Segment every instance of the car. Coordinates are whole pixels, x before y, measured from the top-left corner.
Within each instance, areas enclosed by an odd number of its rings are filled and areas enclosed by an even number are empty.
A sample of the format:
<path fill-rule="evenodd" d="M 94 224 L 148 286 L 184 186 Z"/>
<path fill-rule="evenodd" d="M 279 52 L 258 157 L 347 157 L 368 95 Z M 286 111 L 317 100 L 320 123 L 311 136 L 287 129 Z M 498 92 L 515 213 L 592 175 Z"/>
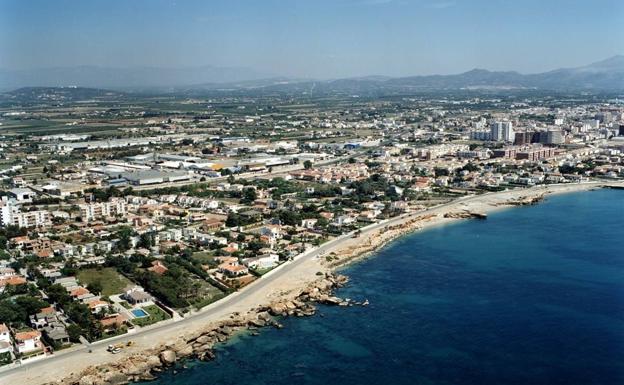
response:
<path fill-rule="evenodd" d="M 119 348 L 115 348 L 110 352 L 113 354 L 117 354 L 121 352 L 121 349 Z"/>

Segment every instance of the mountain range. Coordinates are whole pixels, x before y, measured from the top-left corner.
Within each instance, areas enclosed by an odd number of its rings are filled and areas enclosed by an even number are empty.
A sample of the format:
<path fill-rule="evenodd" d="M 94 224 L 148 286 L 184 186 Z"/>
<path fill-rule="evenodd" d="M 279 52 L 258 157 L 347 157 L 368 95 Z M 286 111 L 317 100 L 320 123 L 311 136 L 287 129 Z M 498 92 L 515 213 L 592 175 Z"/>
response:
<path fill-rule="evenodd" d="M 604 90 L 617 91 L 624 90 L 624 56 L 619 55 L 581 67 L 571 68 L 564 68 L 537 74 L 523 74 L 513 71 L 491 71 L 483 69 L 474 69 L 460 74 L 399 77 L 371 76 L 366 77 L 325 80 L 295 79 L 280 77 L 246 68 L 236 67 L 219 67 L 209 66 L 173 69 L 150 67 L 112 68 L 89 66 L 12 71 L 8 70 L 0 70 L 0 89 L 9 89 L 37 86 L 54 87 L 66 86 L 95 87 L 119 90 L 130 90 L 155 88 L 186 91 L 263 89 L 269 91 L 280 91 L 347 92 L 404 91 L 431 90 L 482 89 L 532 89 L 555 90 Z"/>

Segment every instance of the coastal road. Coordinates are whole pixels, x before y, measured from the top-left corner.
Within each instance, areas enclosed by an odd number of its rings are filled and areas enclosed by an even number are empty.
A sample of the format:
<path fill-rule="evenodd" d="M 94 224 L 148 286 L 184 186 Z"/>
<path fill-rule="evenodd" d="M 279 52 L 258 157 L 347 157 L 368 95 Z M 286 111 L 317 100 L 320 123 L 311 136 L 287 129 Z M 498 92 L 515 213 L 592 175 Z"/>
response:
<path fill-rule="evenodd" d="M 206 307 L 200 311 L 177 321 L 165 321 L 129 334 L 94 343 L 89 346 L 82 346 L 65 351 L 60 351 L 52 356 L 15 367 L 0 369 L 0 383 L 25 385 L 30 384 L 39 384 L 62 378 L 73 372 L 79 372 L 90 366 L 116 361 L 126 356 L 170 341 L 191 331 L 201 329 L 210 323 L 228 318 L 233 313 L 238 312 L 243 313 L 257 306 L 268 303 L 278 292 L 299 288 L 306 282 L 313 281 L 316 277 L 316 272 L 324 270 L 318 259 L 348 242 L 355 242 L 386 226 L 399 224 L 413 217 L 430 214 L 442 214 L 451 209 L 459 209 L 471 202 L 487 202 L 494 196 L 499 202 L 527 191 L 537 192 L 542 191 L 548 192 L 566 191 L 567 185 L 561 188 L 551 187 L 547 190 L 541 186 L 533 188 L 468 196 L 424 210 L 409 213 L 362 228 L 359 238 L 352 238 L 352 233 L 338 237 L 283 264 L 246 287 Z M 135 341 L 135 346 L 123 349 L 122 353 L 113 355 L 105 350 L 108 344 L 126 343 L 131 340 Z M 584 183 L 583 188 L 596 187 L 604 182 Z"/>

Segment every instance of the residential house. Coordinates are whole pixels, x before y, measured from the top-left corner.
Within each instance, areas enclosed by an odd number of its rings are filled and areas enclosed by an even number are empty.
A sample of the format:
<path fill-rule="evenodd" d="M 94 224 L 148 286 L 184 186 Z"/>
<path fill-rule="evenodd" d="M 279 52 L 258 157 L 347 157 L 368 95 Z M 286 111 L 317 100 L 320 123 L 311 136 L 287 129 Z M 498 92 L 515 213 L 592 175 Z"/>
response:
<path fill-rule="evenodd" d="M 44 346 L 40 339 L 42 335 L 40 331 L 36 330 L 30 330 L 32 331 L 27 331 L 15 333 L 14 337 L 15 345 L 16 349 L 19 354 L 29 354 L 38 351 L 44 351 Z"/>
<path fill-rule="evenodd" d="M 218 267 L 219 272 L 229 277 L 237 277 L 246 275 L 250 272 L 246 266 L 240 264 L 237 259 L 235 261 L 234 259 L 220 264 Z"/>
<path fill-rule="evenodd" d="M 276 254 L 270 253 L 265 254 L 254 257 L 244 259 L 243 262 L 247 267 L 254 269 L 266 269 L 271 268 L 277 265 L 279 261 L 279 256 Z"/>
<path fill-rule="evenodd" d="M 159 275 L 161 275 L 165 274 L 168 270 L 168 269 L 161 261 L 155 260 L 157 261 L 152 261 L 152 266 L 148 268 L 148 270 L 155 273 Z"/>
<path fill-rule="evenodd" d="M 141 288 L 136 287 L 127 291 L 123 294 L 123 298 L 131 304 L 136 305 L 145 303 L 149 302 L 153 300 L 152 296 L 146 292 Z"/>
<path fill-rule="evenodd" d="M 0 323 L 0 355 L 4 355 L 5 353 L 9 353 L 12 359 L 13 355 L 13 346 L 10 333 L 10 329 L 3 323 Z"/>

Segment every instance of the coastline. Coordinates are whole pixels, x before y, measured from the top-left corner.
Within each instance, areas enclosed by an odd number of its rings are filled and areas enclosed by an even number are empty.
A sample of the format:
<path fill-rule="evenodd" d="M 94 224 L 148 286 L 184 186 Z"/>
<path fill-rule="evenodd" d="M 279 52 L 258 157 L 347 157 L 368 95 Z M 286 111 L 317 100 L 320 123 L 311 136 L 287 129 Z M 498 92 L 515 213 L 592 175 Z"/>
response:
<path fill-rule="evenodd" d="M 171 323 L 145 331 L 143 335 L 124 335 L 119 341 L 137 340 L 136 347 L 123 349 L 121 354 L 115 355 L 105 352 L 105 344 L 94 344 L 94 353 L 89 353 L 85 350 L 78 350 L 25 365 L 21 368 L 0 372 L 0 377 L 8 383 L 29 384 L 121 384 L 130 381 L 151 379 L 155 374 L 182 358 L 193 357 L 207 360 L 212 358 L 212 347 L 217 343 L 222 342 L 238 331 L 250 328 L 254 329 L 269 326 L 280 327 L 277 316 L 305 316 L 313 314 L 315 302 L 343 305 L 350 305 L 332 295 L 333 290 L 344 284 L 347 279 L 333 273 L 339 268 L 364 258 L 398 238 L 416 231 L 446 224 L 474 214 L 487 214 L 517 205 L 530 203 L 549 195 L 598 189 L 608 185 L 623 186 L 621 181 L 577 184 L 553 185 L 491 193 L 460 198 L 445 204 L 415 213 L 404 214 L 396 218 L 367 226 L 356 239 L 349 235 L 333 240 L 319 248 L 297 258 L 295 262 L 280 266 L 280 271 L 247 287 L 231 296 L 244 299 L 225 301 L 221 304 L 215 303 L 207 309 L 177 323 Z"/>

